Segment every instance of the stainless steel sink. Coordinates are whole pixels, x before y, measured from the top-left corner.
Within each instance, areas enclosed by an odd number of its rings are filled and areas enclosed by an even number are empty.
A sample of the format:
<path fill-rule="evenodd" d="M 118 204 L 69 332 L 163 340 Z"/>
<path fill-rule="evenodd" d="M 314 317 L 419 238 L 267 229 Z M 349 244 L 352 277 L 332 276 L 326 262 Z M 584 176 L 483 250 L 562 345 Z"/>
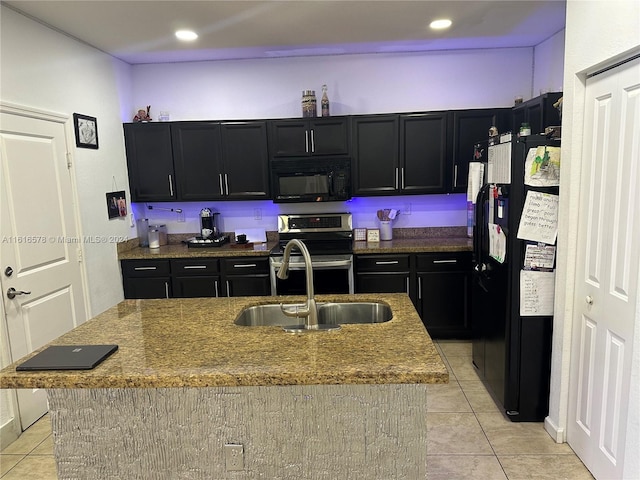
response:
<path fill-rule="evenodd" d="M 323 325 L 381 323 L 391 320 L 393 315 L 389 305 L 375 302 L 345 302 L 343 303 L 318 303 L 318 324 Z M 237 325 L 248 326 L 288 326 L 296 323 L 296 319 L 286 315 L 282 312 L 279 304 L 270 304 L 244 308 L 233 322 Z M 292 305 L 287 305 L 287 309 L 291 309 Z"/>

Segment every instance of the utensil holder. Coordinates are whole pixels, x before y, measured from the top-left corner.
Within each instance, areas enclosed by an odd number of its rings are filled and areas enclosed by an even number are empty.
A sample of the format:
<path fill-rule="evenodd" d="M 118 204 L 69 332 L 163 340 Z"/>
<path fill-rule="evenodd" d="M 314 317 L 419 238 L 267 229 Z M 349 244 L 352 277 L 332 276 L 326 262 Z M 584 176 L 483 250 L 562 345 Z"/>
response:
<path fill-rule="evenodd" d="M 380 221 L 380 240 L 392 240 L 392 222 L 390 221 Z"/>

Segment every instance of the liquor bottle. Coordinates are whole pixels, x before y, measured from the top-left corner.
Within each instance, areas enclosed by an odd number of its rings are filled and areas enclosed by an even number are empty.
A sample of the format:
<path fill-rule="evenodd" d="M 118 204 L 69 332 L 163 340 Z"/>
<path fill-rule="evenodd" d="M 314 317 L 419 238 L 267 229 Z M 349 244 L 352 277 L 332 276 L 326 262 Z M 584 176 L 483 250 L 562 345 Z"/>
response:
<path fill-rule="evenodd" d="M 330 116 L 329 109 L 329 101 L 327 93 L 327 85 L 323 85 L 322 87 L 321 108 L 321 115 L 322 117 L 326 117 Z"/>

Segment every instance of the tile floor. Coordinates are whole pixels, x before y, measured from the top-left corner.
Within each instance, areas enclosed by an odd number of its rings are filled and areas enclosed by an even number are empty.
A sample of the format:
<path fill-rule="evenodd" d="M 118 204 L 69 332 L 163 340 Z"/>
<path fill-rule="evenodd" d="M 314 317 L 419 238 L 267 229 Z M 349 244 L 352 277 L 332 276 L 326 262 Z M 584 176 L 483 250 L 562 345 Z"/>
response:
<path fill-rule="evenodd" d="M 546 432 L 542 423 L 513 423 L 502 414 L 476 374 L 471 364 L 471 343 L 458 341 L 438 341 L 437 346 L 450 372 L 450 383 L 446 385 L 429 385 L 427 414 L 428 434 L 427 438 L 428 468 L 427 480 L 460 480 L 469 479 L 500 480 L 571 480 L 594 479 L 567 444 L 556 444 Z M 0 452 L 0 478 L 4 480 L 57 479 L 50 422 L 48 414 L 27 430 L 20 438 Z"/>

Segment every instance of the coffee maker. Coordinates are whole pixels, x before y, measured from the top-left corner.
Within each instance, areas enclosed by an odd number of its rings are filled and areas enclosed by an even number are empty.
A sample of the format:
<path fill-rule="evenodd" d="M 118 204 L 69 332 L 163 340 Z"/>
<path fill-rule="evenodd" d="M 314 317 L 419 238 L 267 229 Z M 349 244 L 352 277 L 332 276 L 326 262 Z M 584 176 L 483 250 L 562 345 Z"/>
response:
<path fill-rule="evenodd" d="M 200 220 L 200 235 L 195 237 L 189 238 L 186 242 L 188 247 L 218 247 L 230 241 L 230 237 L 221 234 L 218 225 L 218 220 L 219 212 L 215 212 L 208 208 L 203 208 L 200 212 L 199 216 Z"/>
<path fill-rule="evenodd" d="M 219 233 L 217 225 L 217 217 L 219 214 L 218 212 L 214 212 L 208 208 L 203 208 L 200 212 L 201 237 L 206 240 L 211 238 L 215 238 L 219 237 Z"/>

